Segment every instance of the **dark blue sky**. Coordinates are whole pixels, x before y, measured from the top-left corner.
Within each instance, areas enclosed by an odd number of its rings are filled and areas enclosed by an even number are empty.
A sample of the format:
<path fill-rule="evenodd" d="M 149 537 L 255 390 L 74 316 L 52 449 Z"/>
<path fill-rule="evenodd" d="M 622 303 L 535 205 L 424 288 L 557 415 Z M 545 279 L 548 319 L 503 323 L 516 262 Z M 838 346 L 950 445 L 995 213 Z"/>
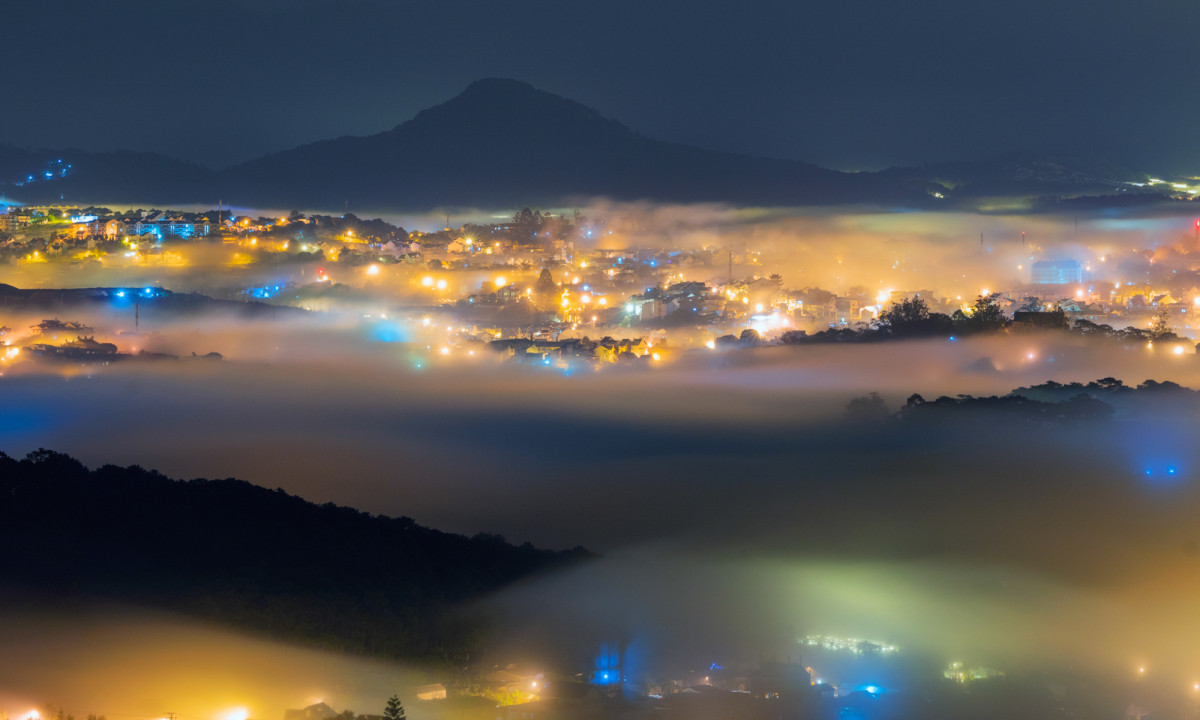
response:
<path fill-rule="evenodd" d="M 0 53 L 7 77 L 0 141 L 30 146 L 152 150 L 219 166 L 316 139 L 386 130 L 485 76 L 513 77 L 587 104 L 651 137 L 746 153 L 801 159 L 839 168 L 863 168 L 985 156 L 1015 150 L 1068 152 L 1126 162 L 1148 170 L 1200 172 L 1200 90 L 1200 4 L 1192 0 L 1015 0 L 1006 2 L 951 0 L 796 2 L 525 0 L 243 0 L 132 0 L 110 3 L 46 0 L 7 7 Z"/>

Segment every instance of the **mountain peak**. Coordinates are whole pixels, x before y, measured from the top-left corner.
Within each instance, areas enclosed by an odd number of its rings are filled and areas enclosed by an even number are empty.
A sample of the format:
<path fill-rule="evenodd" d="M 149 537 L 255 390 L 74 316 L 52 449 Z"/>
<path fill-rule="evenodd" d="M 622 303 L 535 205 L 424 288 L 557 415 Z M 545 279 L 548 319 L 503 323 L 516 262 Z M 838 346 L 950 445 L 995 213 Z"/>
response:
<path fill-rule="evenodd" d="M 506 119 L 511 122 L 534 123 L 541 125 L 589 125 L 594 130 L 603 127 L 606 131 L 625 135 L 631 132 L 623 124 L 605 117 L 599 112 L 576 101 L 538 88 L 526 82 L 517 79 L 489 77 L 474 81 L 458 95 L 444 103 L 421 112 L 417 117 L 433 115 L 444 121 L 446 115 L 488 117 L 490 122 Z"/>
<path fill-rule="evenodd" d="M 527 93 L 549 94 L 524 81 L 509 78 L 487 77 L 472 81 L 459 96 L 468 95 L 485 94 L 489 95 Z"/>

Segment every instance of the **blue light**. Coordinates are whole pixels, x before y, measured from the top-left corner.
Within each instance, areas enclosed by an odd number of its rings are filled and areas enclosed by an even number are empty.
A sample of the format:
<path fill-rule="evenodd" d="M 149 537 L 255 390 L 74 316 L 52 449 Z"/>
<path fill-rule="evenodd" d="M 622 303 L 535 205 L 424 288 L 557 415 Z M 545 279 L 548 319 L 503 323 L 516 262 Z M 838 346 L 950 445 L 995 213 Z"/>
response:
<path fill-rule="evenodd" d="M 1170 475 L 1175 475 L 1177 471 L 1176 467 L 1170 465 L 1167 469 L 1167 474 Z"/>
<path fill-rule="evenodd" d="M 116 293 L 116 297 L 120 298 L 124 298 L 125 296 L 125 291 L 119 291 Z"/>
<path fill-rule="evenodd" d="M 866 692 L 874 695 L 880 693 L 880 689 L 878 686 L 870 685 L 863 688 Z"/>
<path fill-rule="evenodd" d="M 950 342 L 956 342 L 956 337 L 952 335 L 948 338 Z"/>
<path fill-rule="evenodd" d="M 1147 476 L 1151 476 L 1152 474 L 1152 469 L 1148 468 L 1145 471 L 1145 475 Z"/>

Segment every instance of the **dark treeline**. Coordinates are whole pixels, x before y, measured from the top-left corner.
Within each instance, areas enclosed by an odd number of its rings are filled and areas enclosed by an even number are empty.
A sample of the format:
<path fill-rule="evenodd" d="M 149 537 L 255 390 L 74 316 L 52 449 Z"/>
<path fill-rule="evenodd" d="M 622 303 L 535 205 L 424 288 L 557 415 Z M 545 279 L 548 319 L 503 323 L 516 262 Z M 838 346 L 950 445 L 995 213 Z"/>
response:
<path fill-rule="evenodd" d="M 412 658 L 460 658 L 472 650 L 486 621 L 461 610 L 465 604 L 521 578 L 593 557 L 582 548 L 559 552 L 509 544 L 502 536 L 484 534 L 468 537 L 425 528 L 406 517 L 376 516 L 333 504 L 317 505 L 279 490 L 273 491 L 234 479 L 177 481 L 138 467 L 105 466 L 91 471 L 69 456 L 41 449 L 19 460 L 0 452 L 0 578 L 9 583 L 68 600 L 88 597 L 117 600 L 191 614 L 276 638 L 344 651 Z"/>
<path fill-rule="evenodd" d="M 1107 377 L 1086 384 L 1049 381 L 1038 385 L 1017 388 L 1005 395 L 979 397 L 970 395 L 942 396 L 929 401 L 918 394 L 912 394 L 898 412 L 892 413 L 882 396 L 875 392 L 850 400 L 846 409 L 852 419 L 874 421 L 946 422 L 975 422 L 1040 426 L 1074 426 L 1090 423 L 1103 423 L 1115 418 L 1148 416 L 1165 410 L 1200 415 L 1200 392 L 1173 383 L 1148 380 L 1136 386 L 1130 386 L 1115 378 Z"/>
<path fill-rule="evenodd" d="M 995 295 L 978 296 L 968 313 L 958 309 L 951 315 L 930 311 L 928 303 L 920 297 L 908 297 L 885 310 L 871 324 L 858 327 L 831 328 L 811 335 L 799 330 L 784 332 L 778 342 L 787 345 L 848 342 L 874 342 L 893 339 L 947 338 L 1008 331 L 1063 331 L 1086 337 L 1106 339 L 1129 345 L 1143 345 L 1148 342 L 1176 342 L 1184 340 L 1171 331 L 1165 309 L 1156 314 L 1149 328 L 1128 327 L 1121 329 L 1083 319 L 1071 322 L 1061 309 L 1043 311 L 1019 310 L 1015 319 L 1008 317 L 998 303 Z M 722 340 L 737 342 L 737 338 L 728 336 Z"/>

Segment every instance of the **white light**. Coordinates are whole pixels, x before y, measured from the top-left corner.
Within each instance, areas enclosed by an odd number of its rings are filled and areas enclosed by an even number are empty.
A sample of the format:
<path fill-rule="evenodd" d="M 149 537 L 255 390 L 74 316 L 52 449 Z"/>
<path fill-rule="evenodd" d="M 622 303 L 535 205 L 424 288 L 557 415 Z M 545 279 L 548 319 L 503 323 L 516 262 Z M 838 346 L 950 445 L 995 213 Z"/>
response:
<path fill-rule="evenodd" d="M 379 275 L 380 269 L 378 265 L 372 264 L 366 269 L 366 273 L 371 276 Z"/>
<path fill-rule="evenodd" d="M 445 290 L 447 286 L 447 281 L 443 279 L 439 279 L 436 284 L 437 290 Z"/>

